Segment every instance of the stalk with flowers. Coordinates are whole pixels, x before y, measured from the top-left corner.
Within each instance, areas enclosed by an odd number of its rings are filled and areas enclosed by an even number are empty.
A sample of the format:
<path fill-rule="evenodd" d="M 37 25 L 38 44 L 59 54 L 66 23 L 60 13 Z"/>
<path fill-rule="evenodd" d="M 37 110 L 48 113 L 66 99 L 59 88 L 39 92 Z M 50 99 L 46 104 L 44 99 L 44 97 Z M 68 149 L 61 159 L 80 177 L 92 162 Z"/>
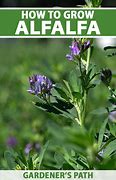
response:
<path fill-rule="evenodd" d="M 111 121 L 115 122 L 116 106 L 116 94 L 114 90 L 110 87 L 110 83 L 112 78 L 112 73 L 110 69 L 103 69 L 98 72 L 95 71 L 95 67 L 91 62 L 91 55 L 93 48 L 93 40 L 84 38 L 78 39 L 74 38 L 71 45 L 70 47 L 69 45 L 70 53 L 65 56 L 69 62 L 74 64 L 74 69 L 71 73 L 68 81 L 64 80 L 60 83 L 54 84 L 50 79 L 45 76 L 39 75 L 34 75 L 31 77 L 29 77 L 29 81 L 30 87 L 28 92 L 38 97 L 38 102 L 34 102 L 35 106 L 41 109 L 50 113 L 54 113 L 55 115 L 62 116 L 72 121 L 73 126 L 77 127 L 77 130 L 73 127 L 63 130 L 63 137 L 65 132 L 67 136 L 65 140 L 58 138 L 57 141 L 64 143 L 67 141 L 72 144 L 73 143 L 74 147 L 69 150 L 75 152 L 73 153 L 78 153 L 78 156 L 72 158 L 67 149 L 67 146 L 60 149 L 61 153 L 66 161 L 70 164 L 73 169 L 95 169 L 99 167 L 98 164 L 104 162 L 105 157 L 107 157 L 113 153 L 116 149 L 115 144 L 116 141 L 115 136 L 115 125 L 111 123 Z M 92 89 L 97 87 L 96 78 L 100 79 L 108 89 L 110 93 L 109 101 L 111 102 L 112 106 L 106 108 L 106 113 L 107 111 L 108 116 L 104 122 L 102 123 L 100 128 L 98 132 L 94 132 L 94 129 L 88 128 L 86 110 L 87 106 L 88 96 Z M 80 142 L 80 138 L 85 138 L 86 145 Z M 67 160 L 66 156 L 69 156 L 72 160 Z M 72 140 L 70 140 L 70 136 L 73 136 Z M 77 138 L 74 143 L 73 138 Z M 82 148 L 82 150 L 78 150 L 78 148 Z M 108 117 L 110 121 L 108 124 Z M 73 164 L 71 161 L 73 160 Z"/>
<path fill-rule="evenodd" d="M 49 111 L 55 113 L 57 112 L 58 114 L 65 115 L 67 114 L 67 117 L 70 117 L 72 115 L 67 110 L 72 110 L 74 107 L 78 114 L 74 117 L 72 116 L 73 120 L 76 120 L 78 124 L 82 126 L 84 125 L 86 109 L 86 104 L 87 96 L 89 89 L 94 87 L 94 84 L 90 84 L 94 77 L 98 74 L 95 73 L 95 74 L 91 76 L 92 69 L 89 69 L 90 54 L 91 48 L 91 44 L 90 40 L 84 39 L 74 39 L 71 46 L 69 46 L 70 50 L 70 54 L 66 55 L 66 57 L 69 61 L 74 63 L 76 66 L 76 68 L 79 73 L 80 86 L 78 90 L 73 90 L 68 82 L 64 81 L 63 80 L 64 85 L 59 85 L 52 84 L 51 80 L 46 77 L 47 76 L 38 75 L 34 75 L 31 77 L 29 77 L 30 88 L 28 92 L 37 96 L 41 99 L 41 101 L 34 104 L 36 105 L 36 106 L 44 108 L 49 112 Z M 64 107 L 60 107 L 59 103 L 65 104 L 64 105 Z M 59 97 L 55 95 L 55 90 L 59 95 Z M 77 83 L 76 80 L 75 78 L 75 83 Z"/>
<path fill-rule="evenodd" d="M 91 50 L 90 44 L 90 40 L 87 40 L 81 39 L 78 41 L 76 41 L 76 39 L 72 42 L 72 46 L 69 46 L 71 51 L 71 54 L 70 54 L 66 56 L 68 60 L 73 61 L 76 63 L 77 67 L 79 67 L 80 74 L 81 80 L 81 89 L 79 93 L 80 93 L 81 97 L 83 97 L 79 103 L 78 101 L 74 103 L 74 105 L 77 111 L 78 117 L 76 118 L 77 122 L 81 125 L 83 125 L 85 116 L 86 103 L 87 93 L 88 93 L 86 88 L 84 87 L 85 85 L 83 73 L 85 73 L 85 77 L 87 75 L 89 67 L 90 55 L 90 48 Z M 83 57 L 84 53 L 87 49 L 88 51 L 86 56 L 87 61 L 83 60 Z"/>
<path fill-rule="evenodd" d="M 65 106 L 69 107 L 70 109 L 75 108 L 77 112 L 77 116 L 73 118 L 76 120 L 79 125 L 83 126 L 84 124 L 85 115 L 86 111 L 86 102 L 88 91 L 89 89 L 93 87 L 93 84 L 90 84 L 92 80 L 97 74 L 94 74 L 91 78 L 87 75 L 92 74 L 91 73 L 92 69 L 89 70 L 90 52 L 91 47 L 90 46 L 90 40 L 83 39 L 79 39 L 79 40 L 74 39 L 71 46 L 69 46 L 71 51 L 70 54 L 66 55 L 66 58 L 70 61 L 76 64 L 77 71 L 79 71 L 80 77 L 79 76 L 80 82 L 80 89 L 79 91 L 73 90 L 68 82 L 64 81 L 64 85 L 66 89 L 63 90 L 63 87 L 59 87 L 59 85 L 53 85 L 51 81 L 51 80 L 44 76 L 40 75 L 34 75 L 31 77 L 29 77 L 30 88 L 28 92 L 37 96 L 43 101 L 43 104 L 42 104 L 38 102 L 34 105 L 45 108 L 47 111 L 56 112 L 63 115 L 66 114 Z M 60 97 L 55 96 L 54 92 L 52 91 L 56 90 L 58 94 L 59 92 Z M 63 107 L 59 108 L 59 103 L 63 103 L 66 105 Z M 84 56 L 87 57 L 87 61 L 83 59 Z M 67 112 L 67 116 L 68 118 L 71 114 Z M 67 92 L 68 93 L 70 94 L 68 96 Z M 87 53 L 85 52 L 88 51 Z"/>

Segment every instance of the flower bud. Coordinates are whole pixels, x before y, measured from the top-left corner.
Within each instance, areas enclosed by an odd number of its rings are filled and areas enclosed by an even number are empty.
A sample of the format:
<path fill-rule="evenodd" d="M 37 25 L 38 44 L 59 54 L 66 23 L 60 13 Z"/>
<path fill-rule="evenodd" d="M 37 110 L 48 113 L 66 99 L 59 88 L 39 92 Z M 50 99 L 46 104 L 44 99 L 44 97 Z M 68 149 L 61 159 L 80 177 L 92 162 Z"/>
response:
<path fill-rule="evenodd" d="M 83 40 L 83 42 L 80 40 L 76 41 L 78 40 L 75 40 L 73 41 L 71 46 L 69 46 L 70 50 L 70 54 L 68 54 L 67 53 L 66 58 L 71 61 L 75 59 L 74 58 L 78 56 L 85 51 L 90 47 L 90 40 Z"/>
<path fill-rule="evenodd" d="M 102 82 L 107 86 L 109 86 L 110 83 L 112 78 L 112 73 L 110 69 L 102 69 L 100 77 Z"/>
<path fill-rule="evenodd" d="M 116 122 L 116 110 L 114 110 L 110 112 L 109 115 L 109 120 L 113 122 Z"/>
<path fill-rule="evenodd" d="M 10 136 L 7 140 L 7 145 L 10 147 L 14 148 L 17 144 L 18 143 L 16 138 L 14 136 Z"/>

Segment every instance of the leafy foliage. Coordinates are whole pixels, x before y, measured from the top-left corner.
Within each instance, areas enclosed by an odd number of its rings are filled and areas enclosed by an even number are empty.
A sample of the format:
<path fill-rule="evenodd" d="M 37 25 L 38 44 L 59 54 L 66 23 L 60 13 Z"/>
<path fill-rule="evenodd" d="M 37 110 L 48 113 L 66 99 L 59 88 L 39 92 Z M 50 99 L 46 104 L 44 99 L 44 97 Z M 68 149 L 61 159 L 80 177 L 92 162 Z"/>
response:
<path fill-rule="evenodd" d="M 102 1 L 103 0 L 85 0 L 86 3 L 88 7 L 99 7 L 101 5 Z"/>

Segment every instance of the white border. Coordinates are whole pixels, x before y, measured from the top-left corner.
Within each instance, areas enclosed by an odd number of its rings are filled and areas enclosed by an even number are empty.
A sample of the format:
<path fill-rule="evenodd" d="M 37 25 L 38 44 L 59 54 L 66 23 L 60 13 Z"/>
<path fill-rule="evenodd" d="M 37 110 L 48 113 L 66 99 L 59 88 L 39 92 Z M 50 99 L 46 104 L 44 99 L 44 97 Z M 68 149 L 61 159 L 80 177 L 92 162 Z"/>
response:
<path fill-rule="evenodd" d="M 116 170 L 24 170 L 0 170 L 0 179 L 3 180 L 30 180 L 28 179 L 33 180 L 83 180 L 81 179 L 90 180 L 88 179 L 93 180 L 112 180 L 116 179 Z M 61 178 L 56 176 L 57 177 L 52 178 L 52 176 L 50 179 L 50 173 L 55 173 L 53 174 L 59 173 L 60 176 L 60 173 L 64 173 L 65 175 L 65 176 Z M 39 178 L 40 173 L 45 174 L 47 171 L 48 177 L 48 178 L 44 176 L 44 177 Z M 69 177 L 68 178 L 67 173 L 70 172 L 71 177 Z M 79 177 L 80 173 L 83 178 Z M 34 175 L 36 174 L 34 173 L 38 174 L 38 177 Z M 29 176 L 29 175 L 33 176 L 32 178 L 30 177 Z M 75 178 L 75 174 L 76 172 L 76 176 Z M 85 174 L 86 172 L 86 176 Z M 27 178 L 26 176 L 27 174 Z"/>
<path fill-rule="evenodd" d="M 48 7 L 37 7 L 39 8 L 31 7 L 32 8 L 28 7 L 10 7 L 12 8 L 6 7 L 8 8 L 4 7 L 6 8 L 2 7 L 4 8 L 0 8 L 0 10 L 52 10 L 50 9 L 59 10 L 116 10 L 116 8 L 106 8 L 108 7 L 100 8 L 102 7 L 98 8 L 84 8 L 76 7 L 74 8 L 75 7 L 68 8 L 70 7 L 66 8 L 68 7 L 52 7 L 46 8 Z M 108 37 L 112 38 L 116 38 L 116 36 L 0 36 L 0 39 L 5 38 L 9 38 L 18 39 L 16 38 L 24 39 L 33 38 L 31 39 L 38 38 L 71 38 L 75 37 L 76 39 L 76 37 L 81 38 L 106 38 Z"/>

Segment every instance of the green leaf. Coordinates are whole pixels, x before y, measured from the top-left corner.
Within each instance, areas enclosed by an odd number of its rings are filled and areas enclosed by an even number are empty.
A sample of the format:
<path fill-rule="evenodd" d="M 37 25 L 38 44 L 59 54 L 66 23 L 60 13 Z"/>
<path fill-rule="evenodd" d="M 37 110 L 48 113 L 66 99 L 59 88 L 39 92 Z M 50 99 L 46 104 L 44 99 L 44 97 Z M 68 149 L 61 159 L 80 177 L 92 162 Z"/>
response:
<path fill-rule="evenodd" d="M 86 157 L 82 156 L 78 156 L 77 160 L 78 164 L 79 164 L 85 169 L 89 169 L 89 165 L 88 165 Z"/>
<path fill-rule="evenodd" d="M 87 88 L 87 90 L 91 89 L 96 87 L 96 84 L 90 84 Z"/>
<path fill-rule="evenodd" d="M 13 156 L 13 154 L 9 151 L 5 151 L 4 156 L 7 162 L 7 164 L 10 170 L 14 170 L 16 166 L 15 159 Z"/>
<path fill-rule="evenodd" d="M 114 50 L 113 51 L 113 52 L 110 50 L 113 50 L 111 49 L 116 49 L 116 46 L 108 46 L 104 47 L 105 52 L 107 49 L 108 51 L 108 55 L 106 56 L 111 57 L 116 56 L 116 51 L 114 52 Z"/>
<path fill-rule="evenodd" d="M 72 94 L 74 98 L 74 99 L 78 100 L 82 99 L 82 95 L 78 92 L 72 92 Z"/>
<path fill-rule="evenodd" d="M 100 6 L 103 0 L 99 0 L 99 4 Z"/>
<path fill-rule="evenodd" d="M 77 162 L 73 159 L 75 158 L 72 158 L 66 150 L 65 148 L 64 150 L 64 158 L 69 165 L 73 167 L 73 169 L 77 170 Z"/>
<path fill-rule="evenodd" d="M 116 124 L 111 122 L 108 123 L 110 130 L 111 134 L 115 137 L 116 137 Z"/>
<path fill-rule="evenodd" d="M 27 163 L 28 163 L 28 170 L 33 170 L 33 164 L 32 157 L 29 156 L 31 155 L 29 155 Z"/>
<path fill-rule="evenodd" d="M 43 147 L 40 153 L 39 158 L 39 169 L 40 169 L 44 156 L 45 153 L 48 147 L 49 143 L 49 141 L 47 141 L 45 145 Z"/>
<path fill-rule="evenodd" d="M 71 167 L 73 167 L 74 170 L 78 170 L 76 169 L 81 170 L 83 169 L 83 167 L 80 162 L 77 162 L 77 159 L 75 157 L 71 156 L 71 155 L 65 148 L 63 154 L 64 152 L 64 158 Z"/>
<path fill-rule="evenodd" d="M 104 49 L 105 51 L 111 49 L 116 49 L 116 46 L 108 46 L 104 47 Z"/>
<path fill-rule="evenodd" d="M 91 79 L 90 76 L 91 78 L 92 69 L 91 67 L 86 76 L 87 85 L 88 84 L 90 79 Z"/>
<path fill-rule="evenodd" d="M 116 71 L 113 71 L 112 73 L 112 77 L 115 78 L 116 78 Z"/>
<path fill-rule="evenodd" d="M 69 99 L 69 91 L 68 91 L 66 86 L 63 84 L 58 83 L 56 84 L 55 85 L 55 86 L 53 90 L 55 90 L 56 94 L 57 97 L 57 95 L 64 99 L 68 101 Z M 53 93 L 52 95 L 54 95 Z"/>
<path fill-rule="evenodd" d="M 61 111 L 60 111 L 52 106 L 53 105 L 41 103 L 40 102 L 36 102 L 35 105 L 36 106 L 40 109 L 46 111 L 50 113 L 58 114 L 62 114 Z"/>
<path fill-rule="evenodd" d="M 63 155 L 61 153 L 55 152 L 54 158 L 56 162 L 55 168 L 56 167 L 57 169 L 61 169 L 62 168 L 65 161 Z"/>
<path fill-rule="evenodd" d="M 104 108 L 99 108 L 97 109 L 96 109 L 90 112 L 91 114 L 98 115 L 102 115 L 107 113 L 107 110 Z"/>
<path fill-rule="evenodd" d="M 102 144 L 103 139 L 106 127 L 108 120 L 107 118 L 103 123 L 101 127 L 99 132 L 98 143 L 98 148 L 100 148 Z"/>
<path fill-rule="evenodd" d="M 61 98 L 61 96 L 59 92 L 58 92 L 56 87 L 54 87 L 51 91 L 52 96 L 49 98 L 52 99 L 54 97 Z"/>
<path fill-rule="evenodd" d="M 63 90 L 63 89 L 56 87 L 55 88 L 55 89 L 60 96 L 62 98 L 68 101 L 69 99 L 69 98 Z"/>
<path fill-rule="evenodd" d="M 71 96 L 72 94 L 72 93 L 69 83 L 65 80 L 63 80 L 64 84 L 68 91 Z"/>
<path fill-rule="evenodd" d="M 92 3 L 91 0 L 85 0 L 85 1 L 88 6 L 88 7 L 92 7 Z"/>
<path fill-rule="evenodd" d="M 104 152 L 103 156 L 104 158 L 108 158 L 115 150 L 116 152 L 116 139 L 114 140 L 107 145 Z"/>
<path fill-rule="evenodd" d="M 39 154 L 35 154 L 32 158 L 34 167 L 37 167 L 37 165 L 39 162 Z"/>
<path fill-rule="evenodd" d="M 73 107 L 71 103 L 65 102 L 67 103 L 63 102 L 62 103 L 64 104 L 58 104 L 57 102 L 49 104 L 44 104 L 37 102 L 34 104 L 40 109 L 48 112 L 51 113 L 57 114 L 63 116 L 67 118 L 74 119 L 74 115 L 73 117 L 68 110 L 72 109 L 70 108 Z"/>
<path fill-rule="evenodd" d="M 99 7 L 101 5 L 102 1 L 103 0 L 92 0 L 93 7 Z"/>
<path fill-rule="evenodd" d="M 56 101 L 55 102 L 51 102 L 50 104 L 47 103 L 45 104 L 37 102 L 36 101 L 35 105 L 42 109 L 46 110 L 48 112 L 52 112 L 56 114 L 62 114 L 62 111 L 66 111 L 66 113 L 68 109 L 72 109 L 73 108 L 73 104 L 71 104 L 71 103 L 61 99 L 56 98 Z"/>
<path fill-rule="evenodd" d="M 18 157 L 22 163 L 26 166 L 27 166 L 27 162 L 23 152 L 24 151 L 20 150 Z"/>
<path fill-rule="evenodd" d="M 60 99 L 56 99 L 57 101 L 57 103 L 53 103 L 54 106 L 64 111 L 68 111 L 66 110 L 71 109 L 74 107 L 73 104 L 69 103 L 71 102 L 67 102 L 65 101 Z"/>
<path fill-rule="evenodd" d="M 79 78 L 77 76 L 78 71 L 75 69 L 74 70 L 70 72 L 69 79 L 69 84 L 71 88 L 71 92 L 72 91 L 78 92 L 79 90 Z"/>
<path fill-rule="evenodd" d="M 113 104 L 116 105 L 116 97 L 110 97 L 109 101 Z"/>

